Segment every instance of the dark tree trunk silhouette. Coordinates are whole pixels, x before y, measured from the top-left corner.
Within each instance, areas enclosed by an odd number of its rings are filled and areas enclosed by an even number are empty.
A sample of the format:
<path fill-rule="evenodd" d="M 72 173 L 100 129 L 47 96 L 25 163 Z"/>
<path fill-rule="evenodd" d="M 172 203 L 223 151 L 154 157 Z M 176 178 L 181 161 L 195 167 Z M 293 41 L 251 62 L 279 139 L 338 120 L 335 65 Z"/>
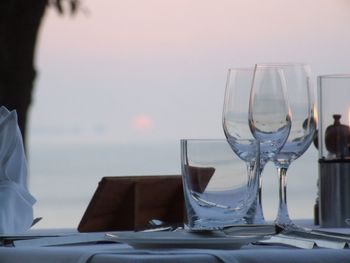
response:
<path fill-rule="evenodd" d="M 47 4 L 47 0 L 0 0 L 0 93 L 0 105 L 4 105 L 10 110 L 17 110 L 19 126 L 25 143 L 26 127 L 28 113 L 32 99 L 33 90 L 36 73 L 34 62 L 35 49 L 38 32 Z"/>
<path fill-rule="evenodd" d="M 28 113 L 30 108 L 36 73 L 34 62 L 35 54 L 35 50 L 38 33 L 47 6 L 52 5 L 62 16 L 65 12 L 67 8 L 72 16 L 81 8 L 80 4 L 80 0 L 0 0 L 0 106 L 5 106 L 10 110 L 16 110 L 18 115 L 18 121 L 25 146 L 26 144 L 26 126 L 28 118 Z"/>

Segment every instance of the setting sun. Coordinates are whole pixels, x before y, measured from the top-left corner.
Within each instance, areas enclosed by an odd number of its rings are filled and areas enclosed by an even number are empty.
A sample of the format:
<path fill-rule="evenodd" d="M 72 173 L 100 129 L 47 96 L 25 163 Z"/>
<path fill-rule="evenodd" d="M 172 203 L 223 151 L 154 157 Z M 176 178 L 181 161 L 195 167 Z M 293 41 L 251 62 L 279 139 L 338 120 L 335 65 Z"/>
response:
<path fill-rule="evenodd" d="M 135 129 L 143 131 L 151 130 L 153 128 L 154 124 L 154 123 L 153 119 L 149 116 L 144 114 L 142 114 L 135 116 L 132 120 L 132 125 Z"/>

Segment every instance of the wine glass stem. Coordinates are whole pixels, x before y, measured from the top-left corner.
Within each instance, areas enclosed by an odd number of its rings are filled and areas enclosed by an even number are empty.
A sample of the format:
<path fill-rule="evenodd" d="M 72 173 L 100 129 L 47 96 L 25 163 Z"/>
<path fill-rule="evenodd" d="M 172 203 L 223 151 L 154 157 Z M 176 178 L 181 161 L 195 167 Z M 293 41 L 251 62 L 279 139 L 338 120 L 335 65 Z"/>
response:
<path fill-rule="evenodd" d="M 262 187 L 261 173 L 263 169 L 260 168 L 258 171 L 259 174 L 256 176 L 259 176 L 258 183 L 258 194 L 255 201 L 252 206 L 248 211 L 247 217 L 246 219 L 248 223 L 259 224 L 264 224 L 265 222 L 263 213 L 262 209 L 261 196 L 261 189 L 262 191 L 261 185 Z M 252 182 L 254 170 L 254 166 L 251 162 L 247 167 L 248 171 L 249 181 L 248 179 L 249 185 L 250 187 Z"/>
<path fill-rule="evenodd" d="M 262 208 L 262 179 L 261 174 L 260 172 L 259 179 L 259 183 L 258 198 L 258 203 L 261 208 Z"/>
<path fill-rule="evenodd" d="M 287 205 L 287 183 L 286 178 L 288 167 L 278 167 L 277 170 L 279 178 L 279 206 L 278 213 L 276 221 L 277 224 L 285 225 L 289 225 L 293 223 L 289 217 L 289 215 Z"/>
<path fill-rule="evenodd" d="M 262 205 L 262 173 L 264 168 L 264 164 L 261 163 L 260 165 L 259 174 L 259 184 L 257 200 L 257 205 L 256 212 L 254 220 L 254 223 L 258 224 L 262 224 L 265 223 L 265 222 Z"/>
<path fill-rule="evenodd" d="M 264 167 L 264 163 L 260 163 L 260 168 L 258 171 L 258 193 L 255 201 L 253 207 L 254 207 L 253 211 L 253 215 L 250 222 L 248 223 L 259 224 L 263 224 L 265 223 L 265 219 L 263 214 L 262 203 L 262 182 L 261 175 Z M 253 172 L 254 174 L 254 166 L 250 165 L 249 167 L 248 165 L 248 173 L 251 180 L 252 177 Z"/>

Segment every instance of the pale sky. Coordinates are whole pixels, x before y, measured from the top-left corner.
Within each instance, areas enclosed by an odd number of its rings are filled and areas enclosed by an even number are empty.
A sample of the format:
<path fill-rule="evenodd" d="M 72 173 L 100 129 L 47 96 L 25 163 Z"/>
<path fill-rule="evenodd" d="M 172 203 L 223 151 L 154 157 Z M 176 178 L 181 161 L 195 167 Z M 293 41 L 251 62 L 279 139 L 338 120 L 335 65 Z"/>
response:
<path fill-rule="evenodd" d="M 350 0 L 305 0 L 301 1 L 283 0 L 149 0 L 145 1 L 135 0 L 124 1 L 110 0 L 84 0 L 85 5 L 89 10 L 89 15 L 80 14 L 74 18 L 58 16 L 54 10 L 49 11 L 41 29 L 37 55 L 38 78 L 31 115 L 30 132 L 30 142 L 35 144 L 56 141 L 153 141 L 176 140 L 186 137 L 222 137 L 221 115 L 227 68 L 253 65 L 257 62 L 304 62 L 310 64 L 315 76 L 327 73 L 350 73 Z"/>

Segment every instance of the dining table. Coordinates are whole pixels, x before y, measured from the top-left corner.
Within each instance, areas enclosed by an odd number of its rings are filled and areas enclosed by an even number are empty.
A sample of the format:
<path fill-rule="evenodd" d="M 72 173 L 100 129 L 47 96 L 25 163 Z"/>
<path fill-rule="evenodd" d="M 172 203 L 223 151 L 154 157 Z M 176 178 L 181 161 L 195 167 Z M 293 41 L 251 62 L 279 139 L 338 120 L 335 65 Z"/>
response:
<path fill-rule="evenodd" d="M 265 246 L 247 245 L 238 250 L 202 249 L 187 249 L 183 248 L 167 249 L 135 249 L 125 244 L 92 244 L 88 245 L 77 245 L 46 247 L 19 247 L 4 247 L 0 248 L 0 262 L 5 263 L 19 263 L 17 262 L 36 263 L 46 262 L 55 263 L 83 263 L 87 262 L 96 263 L 118 263 L 141 262 L 164 262 L 168 263 L 175 262 L 198 262 L 207 263 L 230 262 L 257 262 L 265 263 L 298 262 L 319 263 L 326 262 L 331 263 L 350 262 L 350 249 L 344 249 L 340 250 L 334 249 L 312 249 L 308 250 L 284 247 L 282 246 Z"/>
<path fill-rule="evenodd" d="M 270 243 L 266 244 L 254 242 L 247 242 L 240 246 L 231 248 L 226 246 L 221 248 L 216 246 L 193 247 L 179 246 L 151 246 L 139 247 L 132 243 L 121 240 L 106 239 L 107 232 L 80 233 L 74 229 L 42 229 L 38 230 L 33 230 L 23 235 L 15 236 L 1 236 L 2 245 L 0 248 L 0 263 L 17 263 L 21 262 L 32 263 L 40 263 L 44 262 L 57 263 L 118 263 L 141 262 L 164 262 L 168 263 L 175 262 L 187 262 L 216 263 L 221 262 L 246 263 L 279 263 L 283 262 L 290 263 L 305 262 L 310 263 L 315 262 L 319 263 L 350 262 L 350 250 L 347 245 L 340 249 L 324 248 L 315 246 L 304 249 L 278 243 L 274 244 Z"/>

